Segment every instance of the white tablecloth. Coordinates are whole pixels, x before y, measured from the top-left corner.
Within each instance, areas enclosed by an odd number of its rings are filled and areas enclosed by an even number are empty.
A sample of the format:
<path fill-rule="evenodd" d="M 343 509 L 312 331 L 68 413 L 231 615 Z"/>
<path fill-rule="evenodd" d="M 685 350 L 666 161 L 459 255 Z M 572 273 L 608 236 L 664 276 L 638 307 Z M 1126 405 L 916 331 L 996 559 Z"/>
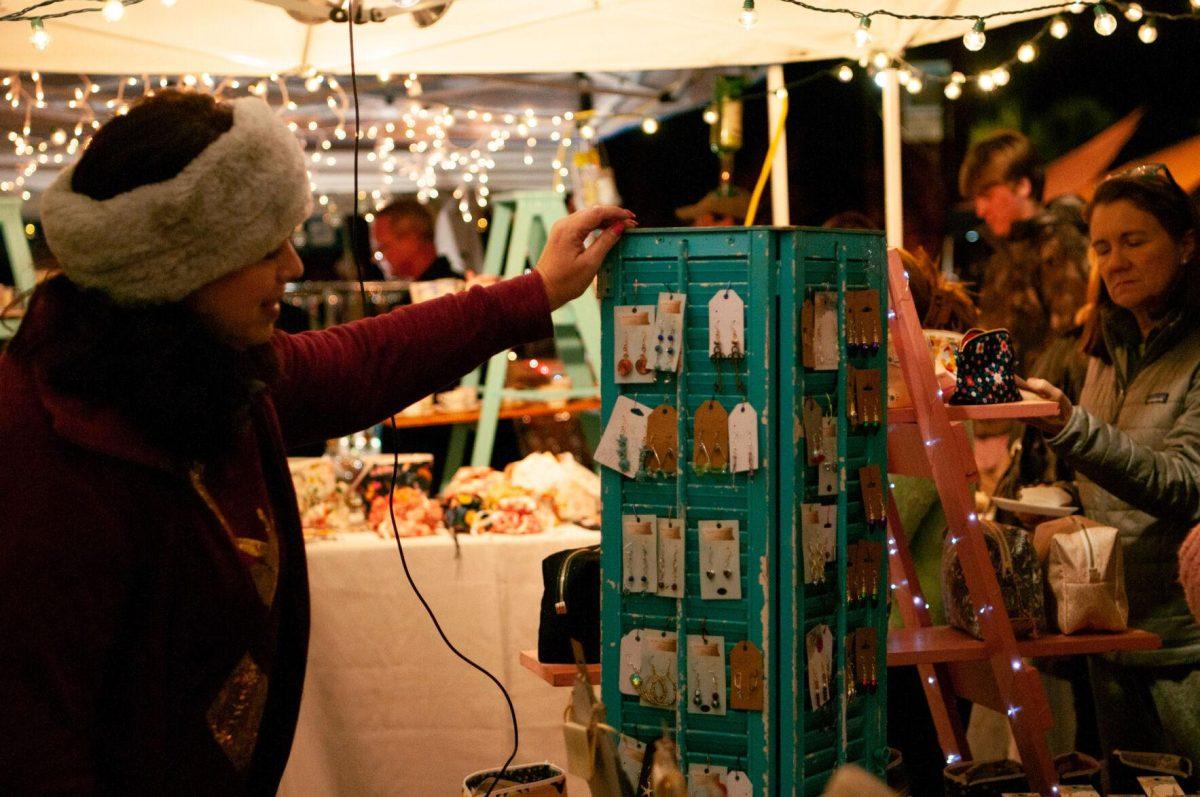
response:
<path fill-rule="evenodd" d="M 493 684 L 446 649 L 406 581 L 394 542 L 366 534 L 348 534 L 309 545 L 307 550 L 312 606 L 312 625 L 306 681 L 296 737 L 280 791 L 286 797 L 325 795 L 457 796 L 466 773 L 501 765 L 511 749 L 511 725 L 503 698 Z M 569 690 L 552 688 L 519 665 L 518 651 L 536 647 L 542 559 L 554 551 L 598 543 L 600 534 L 568 526 L 546 534 L 523 537 L 460 537 L 462 556 L 457 560 L 449 537 L 405 539 L 405 550 L 412 574 L 452 642 L 503 682 L 516 706 L 520 732 L 518 763 L 548 760 L 565 765 L 561 724 Z"/>

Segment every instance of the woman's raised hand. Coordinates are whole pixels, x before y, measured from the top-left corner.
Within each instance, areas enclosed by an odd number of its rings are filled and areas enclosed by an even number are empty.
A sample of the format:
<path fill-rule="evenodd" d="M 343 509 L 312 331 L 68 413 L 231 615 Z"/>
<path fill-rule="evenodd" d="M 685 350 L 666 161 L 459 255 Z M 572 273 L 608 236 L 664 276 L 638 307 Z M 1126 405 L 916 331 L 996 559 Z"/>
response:
<path fill-rule="evenodd" d="M 549 233 L 547 242 L 535 269 L 542 276 L 551 309 L 554 310 L 581 295 L 592 283 L 604 258 L 625 230 L 638 224 L 632 211 L 613 206 L 598 206 L 577 212 L 554 223 Z M 585 249 L 585 241 L 592 232 L 603 227 L 603 232 Z"/>
<path fill-rule="evenodd" d="M 1058 414 L 1051 416 L 1025 419 L 1025 422 L 1039 429 L 1045 434 L 1052 437 L 1060 432 L 1069 420 L 1074 409 L 1072 402 L 1060 389 L 1044 379 L 1034 378 L 1027 380 L 1017 377 L 1016 381 L 1019 388 L 1033 393 L 1042 399 L 1058 403 Z"/>

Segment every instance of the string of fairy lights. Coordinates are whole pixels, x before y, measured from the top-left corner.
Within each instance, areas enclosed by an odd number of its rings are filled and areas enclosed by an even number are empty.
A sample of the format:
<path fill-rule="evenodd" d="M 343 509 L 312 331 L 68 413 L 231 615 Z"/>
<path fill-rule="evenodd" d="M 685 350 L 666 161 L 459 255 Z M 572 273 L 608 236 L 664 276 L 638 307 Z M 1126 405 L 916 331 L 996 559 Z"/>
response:
<path fill-rule="evenodd" d="M 1111 36 L 1120 25 L 1117 14 L 1138 27 L 1138 40 L 1148 45 L 1158 40 L 1159 22 L 1200 21 L 1200 0 L 1189 0 L 1186 12 L 1147 11 L 1139 3 L 1114 0 L 1047 5 L 975 15 L 904 14 L 885 9 L 866 11 L 818 6 L 803 0 L 775 0 L 810 12 L 845 16 L 853 24 L 847 34 L 860 56 L 810 76 L 788 88 L 831 75 L 848 84 L 863 70 L 882 86 L 888 69 L 896 69 L 899 83 L 915 95 L 936 84 L 948 100 L 957 100 L 970 87 L 987 94 L 1008 84 L 1016 67 L 1033 62 L 1045 46 L 1068 35 L 1090 8 L 1092 28 L 1100 36 Z M 131 75 L 93 80 L 85 75 L 53 83 L 37 72 L 12 73 L 0 79 L 3 100 L 19 116 L 24 110 L 23 123 L 4 132 L 18 160 L 13 176 L 0 175 L 0 192 L 30 197 L 28 182 L 42 166 L 60 165 L 86 147 L 92 133 L 108 116 L 125 113 L 135 99 L 168 87 L 211 92 L 218 96 L 256 94 L 276 106 L 307 152 L 311 174 L 336 166 L 356 132 L 347 121 L 350 99 L 338 78 L 307 67 L 297 73 L 248 78 L 216 77 L 205 73 L 174 76 Z M 552 188 L 565 192 L 572 149 L 592 147 L 600 120 L 585 113 L 484 108 L 424 102 L 418 74 L 400 77 L 408 103 L 398 117 L 366 121 L 357 135 L 370 145 L 364 161 L 378 170 L 380 188 L 358 194 L 360 200 L 381 208 L 391 197 L 392 187 L 405 177 L 423 202 L 437 198 L 448 177 L 456 177 L 453 194 L 464 220 L 487 224 L 480 211 L 488 206 L 490 173 L 496 166 L 495 153 L 521 148 L 524 166 L 544 169 L 534 157 L 536 150 L 556 147 L 549 164 Z M 1005 60 L 973 73 L 934 74 L 917 67 L 901 54 L 872 47 L 871 21 L 877 18 L 963 22 L 963 47 L 976 53 L 986 46 L 988 22 L 999 17 L 1056 11 Z M 82 13 L 99 13 L 110 23 L 119 23 L 127 8 L 148 0 L 45 0 L 0 16 L 0 22 L 29 22 L 31 42 L 40 51 L 52 45 L 46 21 Z M 741 0 L 740 25 L 752 29 L 758 22 L 756 0 Z M 653 135 L 660 127 L 656 118 L 640 113 L 606 116 L 639 118 L 644 134 Z M 337 218 L 337 203 L 326 193 L 317 200 L 331 218 Z M 393 74 L 379 73 L 378 86 L 396 90 Z M 58 121 L 64 111 L 75 113 L 74 123 Z M 716 121 L 711 109 L 704 117 L 710 125 Z M 178 0 L 157 0 L 167 8 Z M 323 106 L 321 114 L 307 109 Z M 35 120 L 35 111 L 48 117 Z"/>

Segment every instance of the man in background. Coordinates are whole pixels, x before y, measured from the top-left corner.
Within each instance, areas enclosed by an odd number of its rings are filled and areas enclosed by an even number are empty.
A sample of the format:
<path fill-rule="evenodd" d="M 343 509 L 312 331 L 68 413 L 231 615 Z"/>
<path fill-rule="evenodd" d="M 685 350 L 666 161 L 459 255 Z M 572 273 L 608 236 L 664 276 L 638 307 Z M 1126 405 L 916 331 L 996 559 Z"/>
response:
<path fill-rule="evenodd" d="M 750 194 L 737 186 L 721 186 L 708 193 L 697 202 L 677 209 L 676 216 L 694 227 L 710 227 L 739 226 L 744 224 L 750 201 Z"/>
<path fill-rule="evenodd" d="M 959 172 L 959 188 L 964 197 L 972 201 L 976 215 L 985 223 L 984 237 L 994 250 L 984 269 L 979 301 L 982 325 L 987 329 L 1003 327 L 1010 331 L 1016 352 L 1018 372 L 1024 374 L 1054 337 L 1071 332 L 1077 313 L 1086 300 L 1089 270 L 1086 256 L 1088 244 L 1080 200 L 1070 196 L 1043 205 L 1044 170 L 1032 142 L 1017 130 L 1000 130 L 973 144 L 966 156 Z"/>
<path fill-rule="evenodd" d="M 385 279 L 423 281 L 445 278 L 463 278 L 463 274 L 455 272 L 446 258 L 438 255 L 434 240 L 434 222 L 424 206 L 412 198 L 400 198 L 378 211 L 371 227 L 372 259 Z"/>

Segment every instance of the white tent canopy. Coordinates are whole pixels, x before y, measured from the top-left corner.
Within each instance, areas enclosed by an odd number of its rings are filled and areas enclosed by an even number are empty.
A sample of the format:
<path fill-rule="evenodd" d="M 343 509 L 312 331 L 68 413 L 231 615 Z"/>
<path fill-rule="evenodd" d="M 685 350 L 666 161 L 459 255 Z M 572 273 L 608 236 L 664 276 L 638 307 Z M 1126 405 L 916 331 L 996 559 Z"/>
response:
<path fill-rule="evenodd" d="M 759 23 L 749 31 L 737 24 L 742 0 L 454 0 L 441 20 L 421 29 L 405 14 L 355 27 L 357 65 L 362 72 L 475 73 L 645 70 L 780 63 L 858 56 L 852 40 L 856 22 L 846 15 L 816 13 L 780 0 L 757 0 Z M 29 43 L 29 25 L 0 22 L 0 69 L 124 74 L 201 72 L 246 75 L 286 72 L 310 66 L 335 75 L 350 72 L 347 26 L 330 23 L 309 26 L 297 21 L 279 7 L 255 0 L 180 0 L 169 8 L 158 0 L 146 0 L 128 7 L 122 20 L 111 23 L 95 12 L 45 22 L 53 41 L 43 53 Z M 880 16 L 871 21 L 872 48 L 896 53 L 908 47 L 959 37 L 970 28 L 970 21 L 899 21 Z M 895 0 L 886 6 L 899 13 L 976 15 L 1029 6 L 1022 0 L 942 0 L 938 2 Z M 866 12 L 880 7 L 877 0 L 840 0 L 836 5 Z M 11 12 L 28 0 L 0 0 L 0 9 Z M 395 10 L 393 0 L 365 0 L 369 5 Z M 287 0 L 294 5 L 326 6 L 322 0 Z M 988 27 L 1017 21 L 1018 17 L 1001 17 Z"/>

